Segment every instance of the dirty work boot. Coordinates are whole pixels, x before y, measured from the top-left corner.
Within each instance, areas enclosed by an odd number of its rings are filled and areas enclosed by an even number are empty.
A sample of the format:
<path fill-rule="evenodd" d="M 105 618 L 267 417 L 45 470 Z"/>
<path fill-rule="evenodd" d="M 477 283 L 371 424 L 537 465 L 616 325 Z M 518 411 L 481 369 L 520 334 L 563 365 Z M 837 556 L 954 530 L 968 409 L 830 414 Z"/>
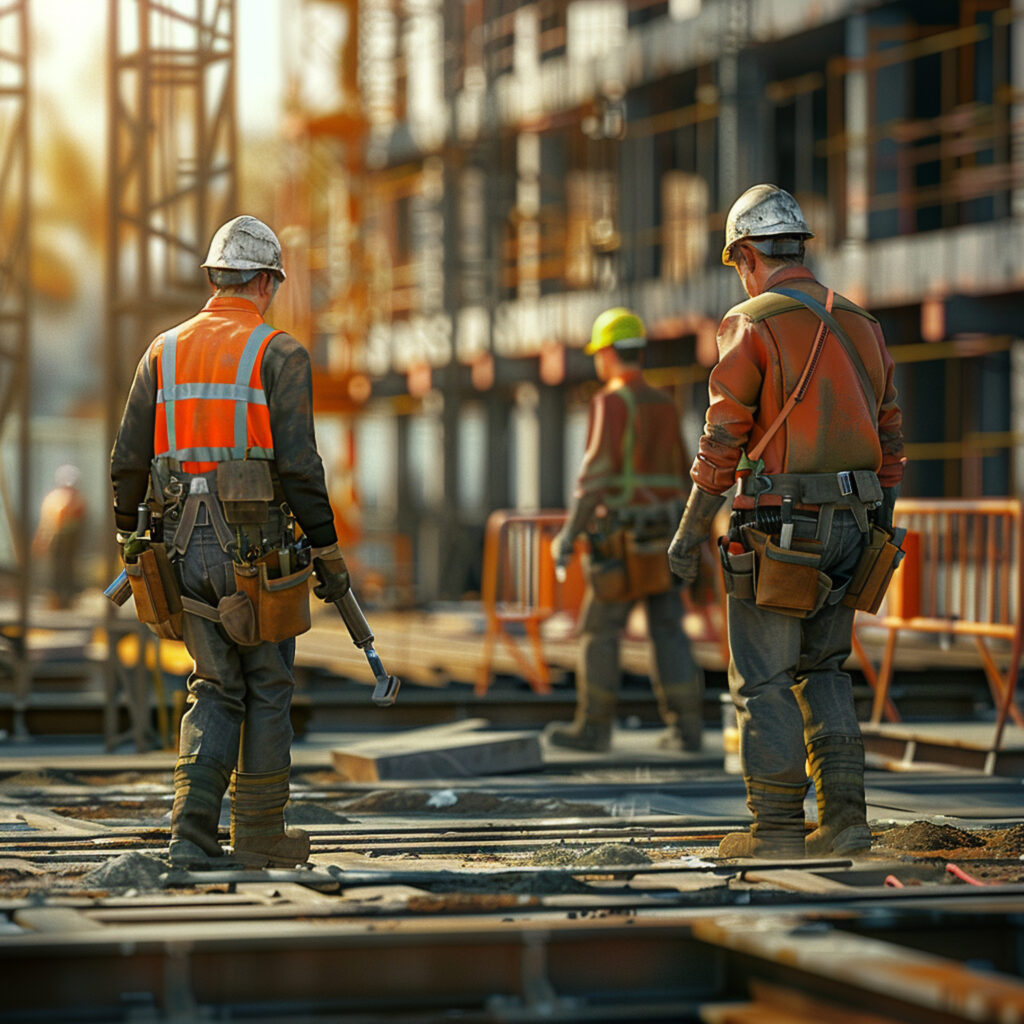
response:
<path fill-rule="evenodd" d="M 217 840 L 218 826 L 223 796 L 228 785 L 230 770 L 213 759 L 202 755 L 194 755 L 179 758 L 174 771 L 174 799 L 171 818 L 170 860 L 174 866 L 190 869 L 211 866 L 211 862 L 223 856 L 223 851 Z"/>
<path fill-rule="evenodd" d="M 235 861 L 250 867 L 292 867 L 306 862 L 309 856 L 310 844 L 308 834 L 300 829 L 293 828 L 285 829 L 283 811 L 289 797 L 289 782 L 290 768 L 287 766 L 276 771 L 261 773 L 249 773 L 235 772 L 231 779 L 231 840 Z"/>
<path fill-rule="evenodd" d="M 700 752 L 702 748 L 703 718 L 703 679 L 699 678 L 687 683 L 670 683 L 662 685 L 652 678 L 652 684 L 658 703 L 660 714 L 667 727 L 666 731 L 657 740 L 657 748 L 661 750 L 692 753 Z"/>
<path fill-rule="evenodd" d="M 551 726 L 544 732 L 548 741 L 555 746 L 580 750 L 602 752 L 610 749 L 612 728 L 617 701 L 616 694 L 581 686 L 578 680 L 577 710 L 572 724 L 559 726 Z"/>
<path fill-rule="evenodd" d="M 827 735 L 812 739 L 807 745 L 810 770 L 815 786 L 819 826 L 806 837 L 806 851 L 811 856 L 847 856 L 868 852 L 871 845 L 871 832 L 867 822 L 864 783 L 864 746 L 861 736 Z"/>
<path fill-rule="evenodd" d="M 728 834 L 720 843 L 717 856 L 724 858 L 802 859 L 804 855 L 804 815 L 803 806 L 808 783 L 796 784 L 746 778 L 747 805 L 755 819 L 749 832 Z"/>

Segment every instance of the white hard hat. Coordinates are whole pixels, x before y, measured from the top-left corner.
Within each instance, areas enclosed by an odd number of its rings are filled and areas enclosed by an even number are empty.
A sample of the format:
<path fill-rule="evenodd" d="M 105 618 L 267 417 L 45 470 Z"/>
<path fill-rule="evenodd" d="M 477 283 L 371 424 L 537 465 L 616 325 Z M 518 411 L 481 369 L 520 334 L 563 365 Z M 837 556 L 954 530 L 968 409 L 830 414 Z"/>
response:
<path fill-rule="evenodd" d="M 282 263 L 282 252 L 280 242 L 272 229 L 259 219 L 248 215 L 241 215 L 227 222 L 219 228 L 213 237 L 205 262 L 200 266 L 204 269 L 247 271 L 269 271 L 281 280 L 285 279 Z"/>
<path fill-rule="evenodd" d="M 734 264 L 731 251 L 736 242 L 748 239 L 757 239 L 787 236 L 796 239 L 804 239 L 814 237 L 805 221 L 799 205 L 790 193 L 772 184 L 759 184 L 747 190 L 734 203 L 727 217 L 722 261 L 726 266 Z"/>

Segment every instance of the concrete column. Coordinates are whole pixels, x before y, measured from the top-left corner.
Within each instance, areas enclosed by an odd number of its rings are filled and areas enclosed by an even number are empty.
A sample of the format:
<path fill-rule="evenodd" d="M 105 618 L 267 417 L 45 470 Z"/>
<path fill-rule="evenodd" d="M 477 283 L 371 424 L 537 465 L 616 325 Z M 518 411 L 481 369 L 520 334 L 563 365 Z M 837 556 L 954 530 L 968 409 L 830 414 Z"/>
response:
<path fill-rule="evenodd" d="M 1013 0 L 1012 7 L 1014 17 L 1009 27 L 1010 37 L 1010 77 L 1015 96 L 1020 96 L 1024 87 L 1024 0 Z M 1011 158 L 1014 166 L 1020 166 L 1024 159 L 1024 134 L 1017 130 L 1011 136 Z M 1011 213 L 1013 217 L 1024 217 L 1024 188 L 1019 187 L 1013 190 L 1011 200 Z M 1024 116 L 1024 103 L 1018 102 L 1012 104 L 1010 121 L 1012 125 L 1020 125 Z"/>
<path fill-rule="evenodd" d="M 539 410 L 540 434 L 540 507 L 545 508 L 561 508 L 564 498 L 565 396 L 563 387 L 541 387 Z"/>
<path fill-rule="evenodd" d="M 866 244 L 868 235 L 869 156 L 868 152 L 869 108 L 868 80 L 866 71 L 857 69 L 847 72 L 845 85 L 846 131 L 848 143 L 846 162 L 846 236 L 843 243 L 844 253 L 844 270 L 843 291 L 855 301 L 864 303 L 867 298 Z M 846 56 L 853 59 L 865 58 L 868 50 L 868 21 L 864 14 L 855 14 L 848 19 L 846 25 Z"/>
<path fill-rule="evenodd" d="M 1018 338 L 1013 341 L 1010 353 L 1011 358 L 1010 371 L 1010 429 L 1017 438 L 1024 438 L 1024 339 Z M 1013 446 L 1011 457 L 1011 483 L 1010 488 L 1011 496 L 1024 497 L 1024 444 L 1018 443 Z"/>

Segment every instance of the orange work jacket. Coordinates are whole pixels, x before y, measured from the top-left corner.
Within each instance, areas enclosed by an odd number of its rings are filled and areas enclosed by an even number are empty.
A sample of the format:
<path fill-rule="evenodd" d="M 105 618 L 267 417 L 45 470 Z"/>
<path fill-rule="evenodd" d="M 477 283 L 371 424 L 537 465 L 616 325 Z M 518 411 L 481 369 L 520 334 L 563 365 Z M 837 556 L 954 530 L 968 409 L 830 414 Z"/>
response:
<path fill-rule="evenodd" d="M 686 496 L 686 462 L 675 404 L 666 393 L 647 384 L 639 368 L 631 368 L 605 385 L 590 401 L 585 454 L 573 497 L 598 494 L 605 508 L 641 507 Z"/>
<path fill-rule="evenodd" d="M 214 469 L 218 462 L 248 458 L 274 459 L 274 452 L 267 399 L 261 383 L 262 360 L 269 339 L 279 332 L 262 321 L 251 304 L 228 298 L 213 298 L 195 317 L 162 335 L 155 343 L 154 360 L 158 371 L 154 437 L 154 456 L 176 459 L 185 473 L 202 473 Z"/>
<path fill-rule="evenodd" d="M 870 380 L 873 394 L 867 395 L 840 341 L 828 336 L 804 399 L 797 404 L 763 451 L 764 473 L 823 473 L 864 469 L 876 472 L 883 487 L 900 483 L 904 467 L 902 421 L 893 380 L 894 367 L 877 320 L 864 310 L 837 294 L 832 312 L 850 338 Z M 800 303 L 765 293 L 733 307 L 724 318 L 718 332 L 719 360 L 709 378 L 709 409 L 690 477 L 708 493 L 721 494 L 733 484 L 742 452 L 754 446 L 772 423 L 800 378 L 821 320 Z M 805 267 L 788 267 L 775 272 L 766 283 L 766 289 L 781 286 L 804 292 L 824 305 L 826 290 Z M 733 506 L 750 508 L 754 499 L 739 495 Z M 778 495 L 761 495 L 760 504 L 779 504 Z"/>

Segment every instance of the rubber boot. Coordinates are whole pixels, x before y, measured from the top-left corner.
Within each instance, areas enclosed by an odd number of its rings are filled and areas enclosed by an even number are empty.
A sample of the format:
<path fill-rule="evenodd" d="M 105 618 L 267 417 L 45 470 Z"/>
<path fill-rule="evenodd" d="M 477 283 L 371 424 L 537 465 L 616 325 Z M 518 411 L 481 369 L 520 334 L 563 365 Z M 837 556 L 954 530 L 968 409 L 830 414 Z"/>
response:
<path fill-rule="evenodd" d="M 652 678 L 652 684 L 658 703 L 660 714 L 667 727 L 666 731 L 657 739 L 657 747 L 662 750 L 693 753 L 700 752 L 702 748 L 703 718 L 703 681 L 701 677 L 687 683 L 672 683 L 661 685 Z"/>
<path fill-rule="evenodd" d="M 610 748 L 613 722 L 617 703 L 617 695 L 580 684 L 578 679 L 577 708 L 573 723 L 567 726 L 550 727 L 545 733 L 550 743 L 559 747 L 598 752 L 606 751 Z"/>
<path fill-rule="evenodd" d="M 171 817 L 171 835 L 169 854 L 173 866 L 191 869 L 207 867 L 224 855 L 217 839 L 222 800 L 228 785 L 230 769 L 211 758 L 200 755 L 178 758 L 174 773 L 174 799 Z"/>
<path fill-rule="evenodd" d="M 818 812 L 818 827 L 807 836 L 806 844 L 807 854 L 815 856 L 848 856 L 869 851 L 871 844 L 871 832 L 867 822 L 864 783 L 864 744 L 860 736 L 828 735 L 816 738 L 808 743 L 808 760 L 815 787 Z"/>
<path fill-rule="evenodd" d="M 231 840 L 235 861 L 248 867 L 292 867 L 306 862 L 309 856 L 310 844 L 308 834 L 301 829 L 285 828 L 283 811 L 289 797 L 290 768 L 286 766 L 276 771 L 263 773 L 249 773 L 235 772 L 231 779 Z"/>
<path fill-rule="evenodd" d="M 808 783 L 796 784 L 746 778 L 745 782 L 747 791 L 747 805 L 753 815 L 754 821 L 749 832 L 728 834 L 720 843 L 717 855 L 722 858 L 802 859 L 805 853 L 804 834 L 804 801 Z"/>

